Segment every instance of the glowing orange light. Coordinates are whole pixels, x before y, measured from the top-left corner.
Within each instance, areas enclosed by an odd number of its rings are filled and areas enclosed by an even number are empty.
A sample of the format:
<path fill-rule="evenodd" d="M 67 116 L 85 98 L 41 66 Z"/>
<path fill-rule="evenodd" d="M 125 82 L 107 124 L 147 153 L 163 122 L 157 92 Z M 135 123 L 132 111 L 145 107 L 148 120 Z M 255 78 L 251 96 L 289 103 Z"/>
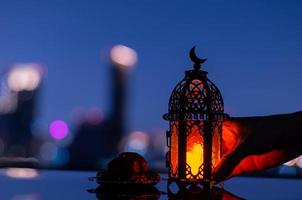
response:
<path fill-rule="evenodd" d="M 234 123 L 233 123 L 230 121 L 225 121 L 223 124 L 223 144 L 223 152 L 226 153 L 231 151 L 237 146 L 240 141 L 239 140 L 240 136 L 239 138 L 240 127 Z"/>
<path fill-rule="evenodd" d="M 221 158 L 222 153 L 221 142 L 221 138 L 219 132 L 219 131 L 216 126 L 213 132 L 212 143 L 212 168 L 214 169 L 217 165 L 219 162 Z"/>
<path fill-rule="evenodd" d="M 189 179 L 203 179 L 202 168 L 204 164 L 204 140 L 203 135 L 197 125 L 193 125 L 189 132 L 187 133 L 186 156 L 187 171 L 186 178 Z M 177 177 L 178 169 L 178 136 L 177 129 L 178 123 L 175 122 L 171 128 L 171 167 L 170 172 L 172 177 Z M 214 169 L 219 162 L 221 158 L 221 142 L 219 133 L 218 129 L 213 130 L 212 145 L 212 168 Z M 193 122 L 188 122 L 189 124 Z"/>
<path fill-rule="evenodd" d="M 177 175 L 178 156 L 178 142 L 177 127 L 178 123 L 174 123 L 173 127 L 172 125 L 171 142 L 171 175 L 174 177 L 178 176 Z"/>
<path fill-rule="evenodd" d="M 195 143 L 190 147 L 190 151 L 187 151 L 186 156 L 187 154 L 187 162 L 188 164 L 191 168 L 191 172 L 193 175 L 197 175 L 199 171 L 199 167 L 202 165 L 203 161 L 203 149 L 201 144 L 199 143 Z M 189 177 L 190 176 L 186 177 L 189 178 Z"/>
<path fill-rule="evenodd" d="M 203 162 L 203 139 L 201 135 L 197 126 L 193 126 L 191 132 L 188 137 L 187 140 L 187 149 L 186 151 L 187 163 L 191 169 L 191 175 L 189 172 L 186 177 L 189 178 L 194 178 L 190 176 L 192 175 L 195 176 L 199 174 L 200 167 L 202 166 Z M 200 178 L 202 178 L 202 176 L 197 177 Z"/>

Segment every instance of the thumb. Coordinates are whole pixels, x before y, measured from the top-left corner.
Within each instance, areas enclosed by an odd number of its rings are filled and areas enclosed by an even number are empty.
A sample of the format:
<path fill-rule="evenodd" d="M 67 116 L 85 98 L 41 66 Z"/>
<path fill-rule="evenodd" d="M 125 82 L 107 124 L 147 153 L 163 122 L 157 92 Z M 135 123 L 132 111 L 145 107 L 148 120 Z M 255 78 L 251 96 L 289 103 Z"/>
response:
<path fill-rule="evenodd" d="M 228 178 L 232 172 L 233 170 L 240 162 L 245 156 L 244 156 L 245 154 L 241 147 L 237 147 L 236 149 L 229 153 L 223 156 L 216 167 L 215 167 L 213 175 L 214 180 L 218 182 L 222 181 Z"/>

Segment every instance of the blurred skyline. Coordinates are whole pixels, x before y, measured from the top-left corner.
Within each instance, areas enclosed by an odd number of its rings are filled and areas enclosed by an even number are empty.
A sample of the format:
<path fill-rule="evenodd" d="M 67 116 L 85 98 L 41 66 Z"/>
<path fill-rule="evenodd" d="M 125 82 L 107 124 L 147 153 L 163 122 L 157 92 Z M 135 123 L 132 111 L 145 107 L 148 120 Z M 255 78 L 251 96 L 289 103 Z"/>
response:
<path fill-rule="evenodd" d="M 114 45 L 122 44 L 137 50 L 138 62 L 129 75 L 129 93 L 127 101 L 128 129 L 150 131 L 156 129 L 165 130 L 168 125 L 161 117 L 167 110 L 168 100 L 173 88 L 184 77 L 184 71 L 192 67 L 188 54 L 191 47 L 197 44 L 197 55 L 209 58 L 203 67 L 209 73 L 209 77 L 219 88 L 224 98 L 226 112 L 233 116 L 264 115 L 302 110 L 302 57 L 302 1 L 297 1 L 188 1 L 184 2 L 178 1 L 168 2 L 154 1 L 150 2 L 134 1 L 45 1 L 30 0 L 26 1 L 8 1 L 0 3 L 0 73 L 4 74 L 9 68 L 17 63 L 38 63 L 47 66 L 47 73 L 40 92 L 39 119 L 48 124 L 57 119 L 61 119 L 71 123 L 71 115 L 75 107 L 86 109 L 98 107 L 104 112 L 104 117 L 109 112 L 111 92 L 109 52 Z"/>

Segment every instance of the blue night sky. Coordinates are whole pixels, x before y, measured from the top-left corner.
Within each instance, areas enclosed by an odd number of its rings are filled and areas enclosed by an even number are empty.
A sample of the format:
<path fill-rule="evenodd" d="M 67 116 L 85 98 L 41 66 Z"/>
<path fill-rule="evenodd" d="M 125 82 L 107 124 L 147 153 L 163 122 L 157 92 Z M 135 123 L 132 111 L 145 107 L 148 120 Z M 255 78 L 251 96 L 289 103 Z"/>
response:
<path fill-rule="evenodd" d="M 191 62 L 187 54 L 193 45 L 197 45 L 197 54 L 209 58 L 203 67 L 209 74 L 209 78 L 221 89 L 225 102 L 226 112 L 234 116 L 263 115 L 296 111 L 302 109 L 302 1 L 255 0 L 249 1 L 143 1 L 136 0 L 118 1 L 46 1 L 34 0 L 16 1 L 0 1 L 0 72 L 2 73 L 13 64 L 21 62 L 36 62 L 45 64 L 49 69 L 42 88 L 39 106 L 39 116 L 48 123 L 56 119 L 62 119 L 71 122 L 70 115 L 73 108 L 78 106 L 86 108 L 98 105 L 107 115 L 110 105 L 110 72 L 108 64 L 108 51 L 114 44 L 123 44 L 135 49 L 138 54 L 138 63 L 129 78 L 128 125 L 131 130 L 142 130 L 165 129 L 168 125 L 162 118 L 162 114 L 166 112 L 169 95 L 177 82 L 182 79 L 185 70 L 191 68 Z"/>

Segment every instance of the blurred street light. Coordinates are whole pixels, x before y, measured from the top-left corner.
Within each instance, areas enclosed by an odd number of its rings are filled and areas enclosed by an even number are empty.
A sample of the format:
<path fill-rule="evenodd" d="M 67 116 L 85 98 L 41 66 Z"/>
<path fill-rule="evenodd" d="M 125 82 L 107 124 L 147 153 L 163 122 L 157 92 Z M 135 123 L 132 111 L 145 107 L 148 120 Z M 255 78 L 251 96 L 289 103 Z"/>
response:
<path fill-rule="evenodd" d="M 41 71 L 41 67 L 37 64 L 31 63 L 19 64 L 16 65 L 9 71 L 7 79 L 7 84 L 10 90 L 17 92 L 24 91 L 31 91 L 35 89 L 39 86 L 41 79 L 42 75 Z"/>
<path fill-rule="evenodd" d="M 110 55 L 112 63 L 123 69 L 129 69 L 133 67 L 137 62 L 137 54 L 135 50 L 130 48 L 123 45 L 115 45 L 111 50 Z"/>

